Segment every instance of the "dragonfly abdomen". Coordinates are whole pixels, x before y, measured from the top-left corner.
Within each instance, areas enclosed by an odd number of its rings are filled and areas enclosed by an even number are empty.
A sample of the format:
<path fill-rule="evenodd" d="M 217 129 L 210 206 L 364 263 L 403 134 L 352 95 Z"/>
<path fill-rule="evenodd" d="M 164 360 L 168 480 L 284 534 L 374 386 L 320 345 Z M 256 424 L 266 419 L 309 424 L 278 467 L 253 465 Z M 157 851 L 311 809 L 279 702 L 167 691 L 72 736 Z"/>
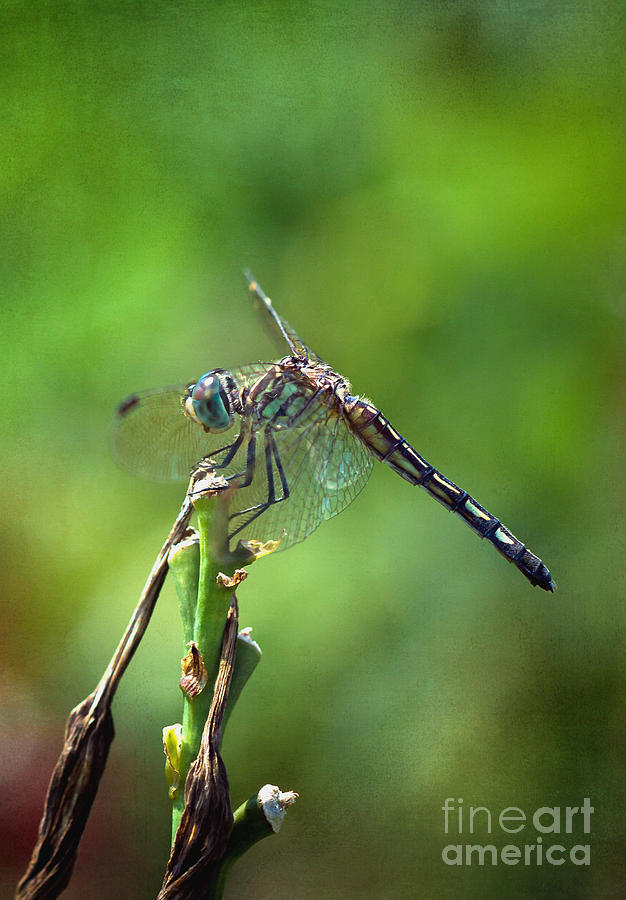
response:
<path fill-rule="evenodd" d="M 441 504 L 461 517 L 476 534 L 492 543 L 499 552 L 517 567 L 531 583 L 552 592 L 556 586 L 545 564 L 520 541 L 494 516 L 477 503 L 472 496 L 445 477 L 414 450 L 411 446 L 373 405 L 355 398 L 346 398 L 345 410 L 353 430 L 377 457 L 409 482 L 422 487 Z"/>

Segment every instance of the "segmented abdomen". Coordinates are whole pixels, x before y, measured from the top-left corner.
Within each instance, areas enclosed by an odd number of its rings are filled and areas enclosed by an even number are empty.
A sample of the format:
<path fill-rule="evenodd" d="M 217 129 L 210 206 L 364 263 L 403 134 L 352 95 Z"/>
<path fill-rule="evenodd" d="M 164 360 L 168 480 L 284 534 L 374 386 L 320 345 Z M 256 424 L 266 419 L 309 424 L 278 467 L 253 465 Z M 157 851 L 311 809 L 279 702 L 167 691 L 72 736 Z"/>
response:
<path fill-rule="evenodd" d="M 549 571 L 540 558 L 534 554 L 491 514 L 480 505 L 465 491 L 450 481 L 418 454 L 373 405 L 357 398 L 350 397 L 345 399 L 345 411 L 352 429 L 377 457 L 409 482 L 422 487 L 439 502 L 458 515 L 480 536 L 489 540 L 504 557 L 513 563 L 531 583 L 549 591 L 554 591 L 556 586 Z"/>

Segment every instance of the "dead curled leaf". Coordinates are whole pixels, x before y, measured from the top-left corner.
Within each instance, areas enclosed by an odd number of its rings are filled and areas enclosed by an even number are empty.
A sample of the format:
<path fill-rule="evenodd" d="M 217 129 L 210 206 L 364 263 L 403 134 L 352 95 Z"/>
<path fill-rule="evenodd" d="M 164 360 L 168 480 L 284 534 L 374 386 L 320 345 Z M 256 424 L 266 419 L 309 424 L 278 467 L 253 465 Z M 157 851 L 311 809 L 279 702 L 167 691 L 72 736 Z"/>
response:
<path fill-rule="evenodd" d="M 228 589 L 236 589 L 241 583 L 241 582 L 247 578 L 247 572 L 243 569 L 236 569 L 232 576 L 228 576 L 220 571 L 215 579 L 218 585 Z"/>
<path fill-rule="evenodd" d="M 187 645 L 191 649 L 181 661 L 182 676 L 179 682 L 180 689 L 191 698 L 195 697 L 202 692 L 206 686 L 208 679 L 208 673 L 205 665 L 196 643 L 190 640 Z"/>

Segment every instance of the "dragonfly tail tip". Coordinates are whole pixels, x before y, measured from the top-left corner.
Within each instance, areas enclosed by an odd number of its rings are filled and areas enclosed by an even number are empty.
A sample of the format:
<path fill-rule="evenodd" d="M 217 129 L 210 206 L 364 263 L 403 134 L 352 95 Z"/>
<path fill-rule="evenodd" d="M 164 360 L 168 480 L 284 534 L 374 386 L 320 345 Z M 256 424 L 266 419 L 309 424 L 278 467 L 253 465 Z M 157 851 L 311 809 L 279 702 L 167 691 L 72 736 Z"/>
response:
<path fill-rule="evenodd" d="M 556 591 L 557 587 L 556 583 L 552 577 L 549 572 L 548 572 L 546 577 L 540 581 L 537 582 L 538 586 L 547 591 L 553 593 Z"/>

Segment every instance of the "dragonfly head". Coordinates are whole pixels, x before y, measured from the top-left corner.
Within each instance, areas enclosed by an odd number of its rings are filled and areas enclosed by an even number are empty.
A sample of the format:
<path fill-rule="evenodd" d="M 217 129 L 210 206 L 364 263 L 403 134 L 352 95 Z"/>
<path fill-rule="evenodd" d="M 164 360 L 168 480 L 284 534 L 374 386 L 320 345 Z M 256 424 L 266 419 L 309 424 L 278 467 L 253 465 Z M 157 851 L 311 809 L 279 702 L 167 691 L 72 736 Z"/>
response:
<path fill-rule="evenodd" d="M 232 424 L 234 417 L 232 405 L 229 395 L 229 387 L 234 382 L 231 374 L 222 370 L 211 370 L 203 375 L 195 384 L 190 384 L 184 403 L 185 414 L 203 427 L 206 431 L 219 432 L 227 430 Z"/>

